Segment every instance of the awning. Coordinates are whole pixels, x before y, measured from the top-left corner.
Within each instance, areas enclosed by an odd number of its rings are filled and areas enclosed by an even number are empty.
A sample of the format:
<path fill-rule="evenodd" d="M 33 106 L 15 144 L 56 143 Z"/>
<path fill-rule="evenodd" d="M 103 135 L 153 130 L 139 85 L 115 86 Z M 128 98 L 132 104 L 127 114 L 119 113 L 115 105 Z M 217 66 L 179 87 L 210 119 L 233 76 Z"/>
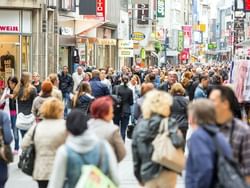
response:
<path fill-rule="evenodd" d="M 69 36 L 59 35 L 59 45 L 62 46 L 75 46 L 76 44 L 76 37 L 74 36 Z"/>
<path fill-rule="evenodd" d="M 81 35 L 85 35 L 90 31 L 95 28 L 99 27 L 105 23 L 99 20 L 93 19 L 94 20 L 88 19 L 84 19 L 82 20 L 76 20 L 75 23 L 75 34 L 81 36 Z"/>

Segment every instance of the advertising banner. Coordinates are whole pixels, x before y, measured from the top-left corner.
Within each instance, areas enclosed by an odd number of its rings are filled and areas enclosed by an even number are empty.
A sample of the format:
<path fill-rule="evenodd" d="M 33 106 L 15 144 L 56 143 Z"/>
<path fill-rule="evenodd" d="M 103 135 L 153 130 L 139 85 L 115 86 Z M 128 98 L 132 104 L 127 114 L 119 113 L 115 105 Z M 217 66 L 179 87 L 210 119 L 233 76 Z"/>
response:
<path fill-rule="evenodd" d="M 137 7 L 138 9 L 137 16 L 138 14 L 137 19 L 138 19 L 137 24 L 141 25 L 145 25 L 149 24 L 149 5 L 147 4 L 138 4 Z"/>
<path fill-rule="evenodd" d="M 184 37 L 184 47 L 185 49 L 189 49 L 191 48 L 192 40 L 192 26 L 186 25 L 181 27 L 183 28 L 182 29 Z"/>
<path fill-rule="evenodd" d="M 184 38 L 183 31 L 178 31 L 178 50 L 179 52 L 183 51 L 184 47 Z"/>

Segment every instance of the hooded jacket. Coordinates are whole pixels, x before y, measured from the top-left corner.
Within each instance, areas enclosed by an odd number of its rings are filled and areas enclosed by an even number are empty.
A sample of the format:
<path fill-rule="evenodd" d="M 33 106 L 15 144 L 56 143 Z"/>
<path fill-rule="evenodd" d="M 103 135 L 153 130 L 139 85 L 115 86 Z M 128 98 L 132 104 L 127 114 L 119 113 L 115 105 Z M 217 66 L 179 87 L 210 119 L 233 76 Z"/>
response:
<path fill-rule="evenodd" d="M 119 163 L 125 157 L 126 153 L 126 149 L 122 138 L 120 134 L 120 130 L 119 130 L 118 126 L 114 125 L 113 122 L 108 122 L 101 119 L 91 119 L 88 121 L 88 125 L 89 129 L 93 131 L 97 136 L 99 138 L 107 140 L 112 147 L 114 151 L 118 161 Z"/>
<path fill-rule="evenodd" d="M 100 156 L 100 151 L 95 149 L 102 143 L 103 143 L 105 147 L 106 154 L 108 157 L 108 164 L 109 174 L 112 181 L 117 185 L 119 184 L 118 177 L 118 170 L 117 172 L 118 167 L 116 159 L 114 154 L 109 144 L 108 143 L 97 138 L 97 137 L 92 131 L 86 130 L 83 134 L 79 136 L 75 136 L 69 135 L 67 139 L 65 144 L 58 149 L 55 160 L 52 174 L 49 183 L 48 188 L 59 188 L 63 187 L 65 181 L 68 177 L 69 187 L 75 187 L 75 186 L 81 174 L 81 170 L 82 164 L 80 164 L 74 168 L 68 168 L 69 162 L 73 162 L 74 166 L 80 160 L 71 161 L 67 159 L 71 159 L 72 155 L 68 152 L 69 150 L 73 153 L 77 153 L 84 157 L 85 161 L 89 164 L 98 165 L 98 158 L 96 163 L 96 157 Z M 75 174 L 75 176 L 67 177 L 68 174 Z M 101 170 L 103 170 L 102 168 L 101 166 Z"/>

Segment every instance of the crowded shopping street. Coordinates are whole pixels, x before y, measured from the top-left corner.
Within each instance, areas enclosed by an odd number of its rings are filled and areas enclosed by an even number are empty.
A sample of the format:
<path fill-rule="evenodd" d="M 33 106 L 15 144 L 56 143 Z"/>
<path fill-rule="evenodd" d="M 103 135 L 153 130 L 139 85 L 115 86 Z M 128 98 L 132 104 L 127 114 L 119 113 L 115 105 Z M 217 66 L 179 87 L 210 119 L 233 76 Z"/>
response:
<path fill-rule="evenodd" d="M 0 188 L 250 188 L 250 25 L 250 0 L 21 0 L 0 0 Z"/>

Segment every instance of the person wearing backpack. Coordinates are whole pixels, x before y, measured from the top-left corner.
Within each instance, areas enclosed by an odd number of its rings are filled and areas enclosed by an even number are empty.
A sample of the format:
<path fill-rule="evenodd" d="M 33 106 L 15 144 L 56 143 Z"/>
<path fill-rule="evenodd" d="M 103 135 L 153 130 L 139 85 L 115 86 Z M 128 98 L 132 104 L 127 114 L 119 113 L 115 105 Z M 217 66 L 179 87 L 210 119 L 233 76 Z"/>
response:
<path fill-rule="evenodd" d="M 213 104 L 207 99 L 197 99 L 189 105 L 188 110 L 189 119 L 189 123 L 194 131 L 192 135 L 187 144 L 189 152 L 186 164 L 186 173 L 185 182 L 186 188 L 212 188 L 216 187 L 217 183 L 217 179 L 216 172 L 218 170 L 216 167 L 217 156 L 216 149 L 212 136 L 206 131 L 205 127 L 213 130 L 217 132 L 215 136 L 216 141 L 219 145 L 225 157 L 232 158 L 232 154 L 230 146 L 227 142 L 224 136 L 221 134 L 216 126 L 215 114 L 215 110 Z"/>
<path fill-rule="evenodd" d="M 60 147 L 57 152 L 52 174 L 49 183 L 48 188 L 60 188 L 64 187 L 71 188 L 75 188 L 81 176 L 81 170 L 83 166 L 93 165 L 99 168 L 115 185 L 119 185 L 118 176 L 118 166 L 116 158 L 114 153 L 110 145 L 106 141 L 99 139 L 94 133 L 94 132 L 87 129 L 87 125 L 88 117 L 81 111 L 77 109 L 73 109 L 68 116 L 66 120 L 66 125 L 68 133 L 69 134 L 65 144 Z"/>
<path fill-rule="evenodd" d="M 0 144 L 3 142 L 6 145 L 10 145 L 11 141 L 12 143 L 13 136 L 12 138 L 11 127 L 11 123 L 7 113 L 0 111 L 0 125 L 2 132 L 2 136 L 3 134 L 2 140 L 0 137 Z M 6 181 L 7 183 L 8 175 L 8 167 L 6 161 L 3 160 L 1 156 L 3 155 L 1 154 L 0 155 L 0 188 L 4 188 Z M 4 147 L 0 145 L 0 150 L 2 153 L 3 148 L 1 147 Z"/>

